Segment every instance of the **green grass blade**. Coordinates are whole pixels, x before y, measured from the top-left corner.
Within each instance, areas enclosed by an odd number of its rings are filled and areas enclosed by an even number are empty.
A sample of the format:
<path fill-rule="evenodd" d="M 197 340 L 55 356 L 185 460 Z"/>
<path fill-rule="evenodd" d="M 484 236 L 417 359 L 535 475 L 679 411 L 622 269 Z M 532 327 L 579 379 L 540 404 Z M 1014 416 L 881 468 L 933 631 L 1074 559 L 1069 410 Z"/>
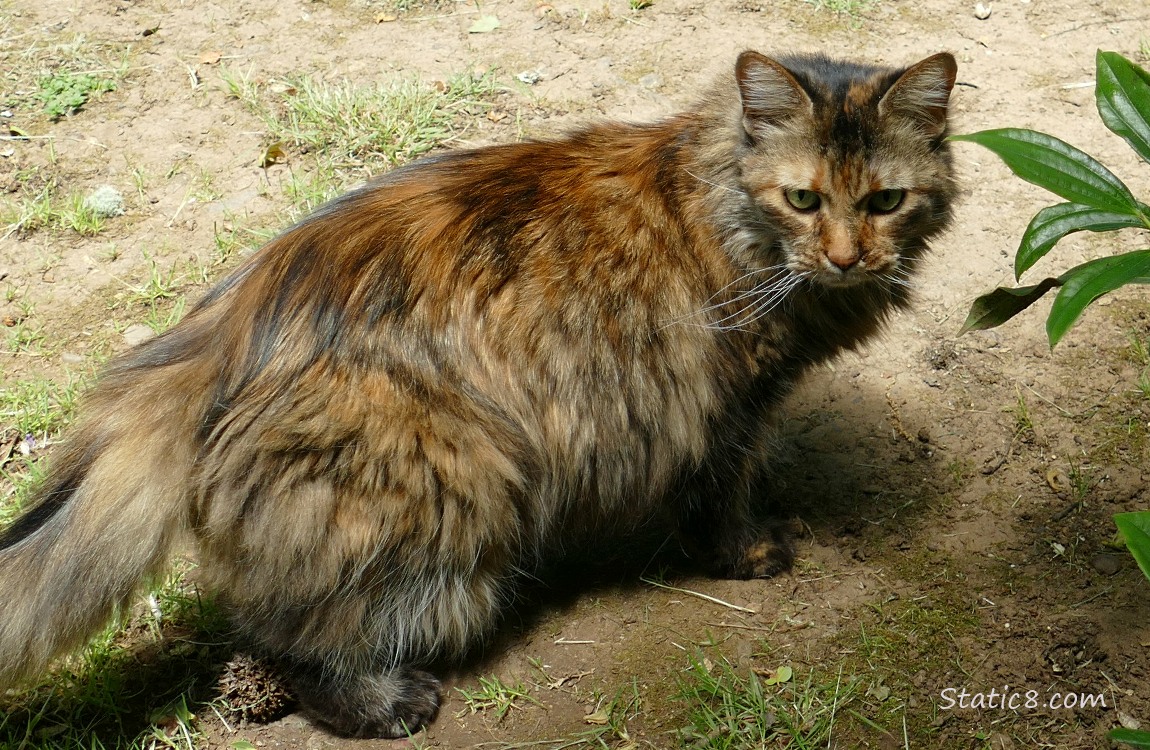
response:
<path fill-rule="evenodd" d="M 1062 275 L 1060 279 L 1064 282 L 1052 306 L 1046 325 L 1049 341 L 1052 348 L 1061 339 L 1089 304 L 1102 295 L 1129 283 L 1146 283 L 1150 278 L 1150 249 L 1102 258 L 1079 265 Z"/>
<path fill-rule="evenodd" d="M 1099 50 L 1097 54 L 1097 72 L 1096 101 L 1101 118 L 1108 128 L 1127 141 L 1134 150 L 1145 160 L 1150 162 L 1150 73 L 1114 52 L 1104 52 Z"/>
<path fill-rule="evenodd" d="M 1076 203 L 1062 203 L 1043 209 L 1033 218 L 1025 231 L 1015 259 L 1015 269 L 1016 279 L 1043 257 L 1066 235 L 1083 230 L 1098 232 L 1122 228 L 1143 226 L 1143 222 L 1139 217 L 1128 214 L 1111 212 Z"/>
<path fill-rule="evenodd" d="M 973 303 L 959 335 L 974 330 L 981 330 L 996 327 L 1017 315 L 1042 297 L 1046 292 L 1062 283 L 1061 279 L 1047 278 L 1037 285 L 1015 288 L 1000 287 L 977 298 Z"/>
<path fill-rule="evenodd" d="M 1088 154 L 1050 135 L 1026 129 L 1006 128 L 956 136 L 951 136 L 951 140 L 977 143 L 998 155 L 1017 176 L 1052 192 L 1069 201 L 1108 211 L 1138 216 L 1138 203 L 1125 184 L 1103 165 Z"/>
<path fill-rule="evenodd" d="M 1129 550 L 1146 577 L 1150 580 L 1150 511 L 1140 511 L 1116 514 L 1114 520 L 1122 534 Z"/>

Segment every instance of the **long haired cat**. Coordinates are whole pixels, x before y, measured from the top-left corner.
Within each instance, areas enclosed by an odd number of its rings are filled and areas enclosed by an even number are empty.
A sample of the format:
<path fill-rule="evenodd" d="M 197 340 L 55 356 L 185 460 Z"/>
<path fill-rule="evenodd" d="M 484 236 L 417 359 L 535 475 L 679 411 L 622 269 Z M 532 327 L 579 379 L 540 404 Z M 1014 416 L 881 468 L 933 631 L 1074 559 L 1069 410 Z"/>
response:
<path fill-rule="evenodd" d="M 35 502 L 0 538 L 0 688 L 46 668 L 51 658 L 88 638 L 182 547 L 194 548 L 203 576 L 230 609 L 239 638 L 280 663 L 308 715 L 343 735 L 397 737 L 431 722 L 439 701 L 437 680 L 420 667 L 465 651 L 491 631 L 519 585 L 555 550 L 583 536 L 626 532 L 661 514 L 674 516 L 717 575 L 745 578 L 777 573 L 791 562 L 787 541 L 754 520 L 752 503 L 769 433 L 765 420 L 803 372 L 872 336 L 892 310 L 907 305 L 910 277 L 930 240 L 948 224 L 954 185 L 945 134 L 956 62 L 943 52 L 902 70 L 843 62 L 817 56 L 768 57 L 745 51 L 729 75 L 697 107 L 654 125 L 595 125 L 563 138 L 449 153 L 417 162 L 333 201 L 273 240 L 206 295 L 177 327 L 115 360 L 92 391 Z"/>

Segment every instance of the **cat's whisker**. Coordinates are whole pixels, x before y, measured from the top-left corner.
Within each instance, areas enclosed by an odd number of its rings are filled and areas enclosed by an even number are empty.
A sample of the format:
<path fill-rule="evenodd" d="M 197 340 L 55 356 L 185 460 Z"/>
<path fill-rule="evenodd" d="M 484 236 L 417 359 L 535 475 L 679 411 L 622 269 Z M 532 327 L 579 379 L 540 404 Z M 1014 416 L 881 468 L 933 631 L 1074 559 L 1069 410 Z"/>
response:
<path fill-rule="evenodd" d="M 705 306 L 679 317 L 666 322 L 660 329 L 673 325 L 704 315 L 731 304 L 750 297 L 760 296 L 761 292 L 762 282 L 746 290 L 727 300 L 716 302 L 725 291 L 752 277 L 760 274 L 771 273 L 771 277 L 767 280 L 768 284 L 774 281 L 778 276 L 790 273 L 786 264 L 777 264 L 761 268 L 753 269 L 744 273 L 722 287 L 709 297 Z"/>
<path fill-rule="evenodd" d="M 743 306 L 714 323 L 721 324 L 729 320 L 742 316 L 747 310 L 752 309 L 759 305 L 764 298 L 773 296 L 786 287 L 791 277 L 787 276 L 777 280 L 773 278 L 765 284 L 760 284 L 736 298 L 732 302 L 742 299 L 753 298 L 754 302 Z M 711 308 L 716 309 L 723 306 L 717 305 Z"/>
<path fill-rule="evenodd" d="M 804 280 L 803 276 L 791 273 L 782 279 L 753 289 L 755 301 L 712 323 L 708 327 L 721 331 L 736 330 L 745 330 L 745 327 L 759 320 L 773 310 Z M 738 320 L 737 324 L 727 326 L 727 321 Z"/>
<path fill-rule="evenodd" d="M 755 275 L 770 272 L 776 272 L 772 275 L 777 275 L 777 272 L 787 270 L 787 264 L 776 264 L 761 268 L 753 269 L 739 276 L 735 279 L 722 287 L 709 297 L 707 301 L 709 302 L 719 297 L 724 291 L 737 284 Z"/>
<path fill-rule="evenodd" d="M 695 174 L 689 170 L 685 169 L 683 170 L 690 176 L 703 183 L 719 189 L 727 191 L 732 193 L 745 195 L 745 192 L 740 190 L 719 184 Z"/>

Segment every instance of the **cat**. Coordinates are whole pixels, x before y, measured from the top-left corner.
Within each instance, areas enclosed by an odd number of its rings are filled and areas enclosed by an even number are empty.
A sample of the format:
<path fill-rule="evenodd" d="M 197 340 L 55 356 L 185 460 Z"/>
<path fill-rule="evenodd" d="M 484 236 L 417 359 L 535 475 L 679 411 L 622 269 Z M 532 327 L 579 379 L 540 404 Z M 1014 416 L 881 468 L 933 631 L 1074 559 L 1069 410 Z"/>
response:
<path fill-rule="evenodd" d="M 238 638 L 278 663 L 308 716 L 339 735 L 400 738 L 435 719 L 440 688 L 427 663 L 463 653 L 490 633 L 524 581 L 558 549 L 604 534 L 625 535 L 663 513 L 678 520 L 685 542 L 717 576 L 748 578 L 776 574 L 791 565 L 791 545 L 775 527 L 759 522 L 754 501 L 771 437 L 768 418 L 804 371 L 866 340 L 911 299 L 910 279 L 930 240 L 948 226 L 956 187 L 945 135 L 956 61 L 944 52 L 897 70 L 804 54 L 772 58 L 750 50 L 696 107 L 652 125 L 599 124 L 560 138 L 442 153 L 400 168 L 323 206 L 256 252 L 205 296 L 177 327 L 113 360 L 89 394 L 35 501 L 0 537 L 0 688 L 46 669 L 51 658 L 80 644 L 129 603 L 141 580 L 161 572 L 173 553 L 190 546 L 204 581 L 230 610 Z"/>

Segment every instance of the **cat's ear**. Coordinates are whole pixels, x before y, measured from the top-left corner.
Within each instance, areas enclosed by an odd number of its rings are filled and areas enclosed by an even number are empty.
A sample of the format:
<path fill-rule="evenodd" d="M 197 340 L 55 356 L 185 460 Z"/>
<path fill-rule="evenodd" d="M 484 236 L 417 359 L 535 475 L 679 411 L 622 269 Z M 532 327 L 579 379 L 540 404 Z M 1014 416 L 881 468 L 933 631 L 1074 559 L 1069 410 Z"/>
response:
<path fill-rule="evenodd" d="M 917 63 L 906 70 L 881 99 L 879 107 L 880 116 L 904 116 L 919 124 L 929 137 L 940 137 L 946 130 L 948 100 L 956 79 L 957 65 L 953 55 L 944 52 L 936 54 Z"/>
<path fill-rule="evenodd" d="M 813 110 L 811 99 L 791 73 L 775 60 L 753 51 L 745 51 L 738 57 L 735 70 L 743 112 L 743 126 L 752 139 L 766 130 L 779 127 L 793 118 L 803 115 L 810 116 Z"/>

